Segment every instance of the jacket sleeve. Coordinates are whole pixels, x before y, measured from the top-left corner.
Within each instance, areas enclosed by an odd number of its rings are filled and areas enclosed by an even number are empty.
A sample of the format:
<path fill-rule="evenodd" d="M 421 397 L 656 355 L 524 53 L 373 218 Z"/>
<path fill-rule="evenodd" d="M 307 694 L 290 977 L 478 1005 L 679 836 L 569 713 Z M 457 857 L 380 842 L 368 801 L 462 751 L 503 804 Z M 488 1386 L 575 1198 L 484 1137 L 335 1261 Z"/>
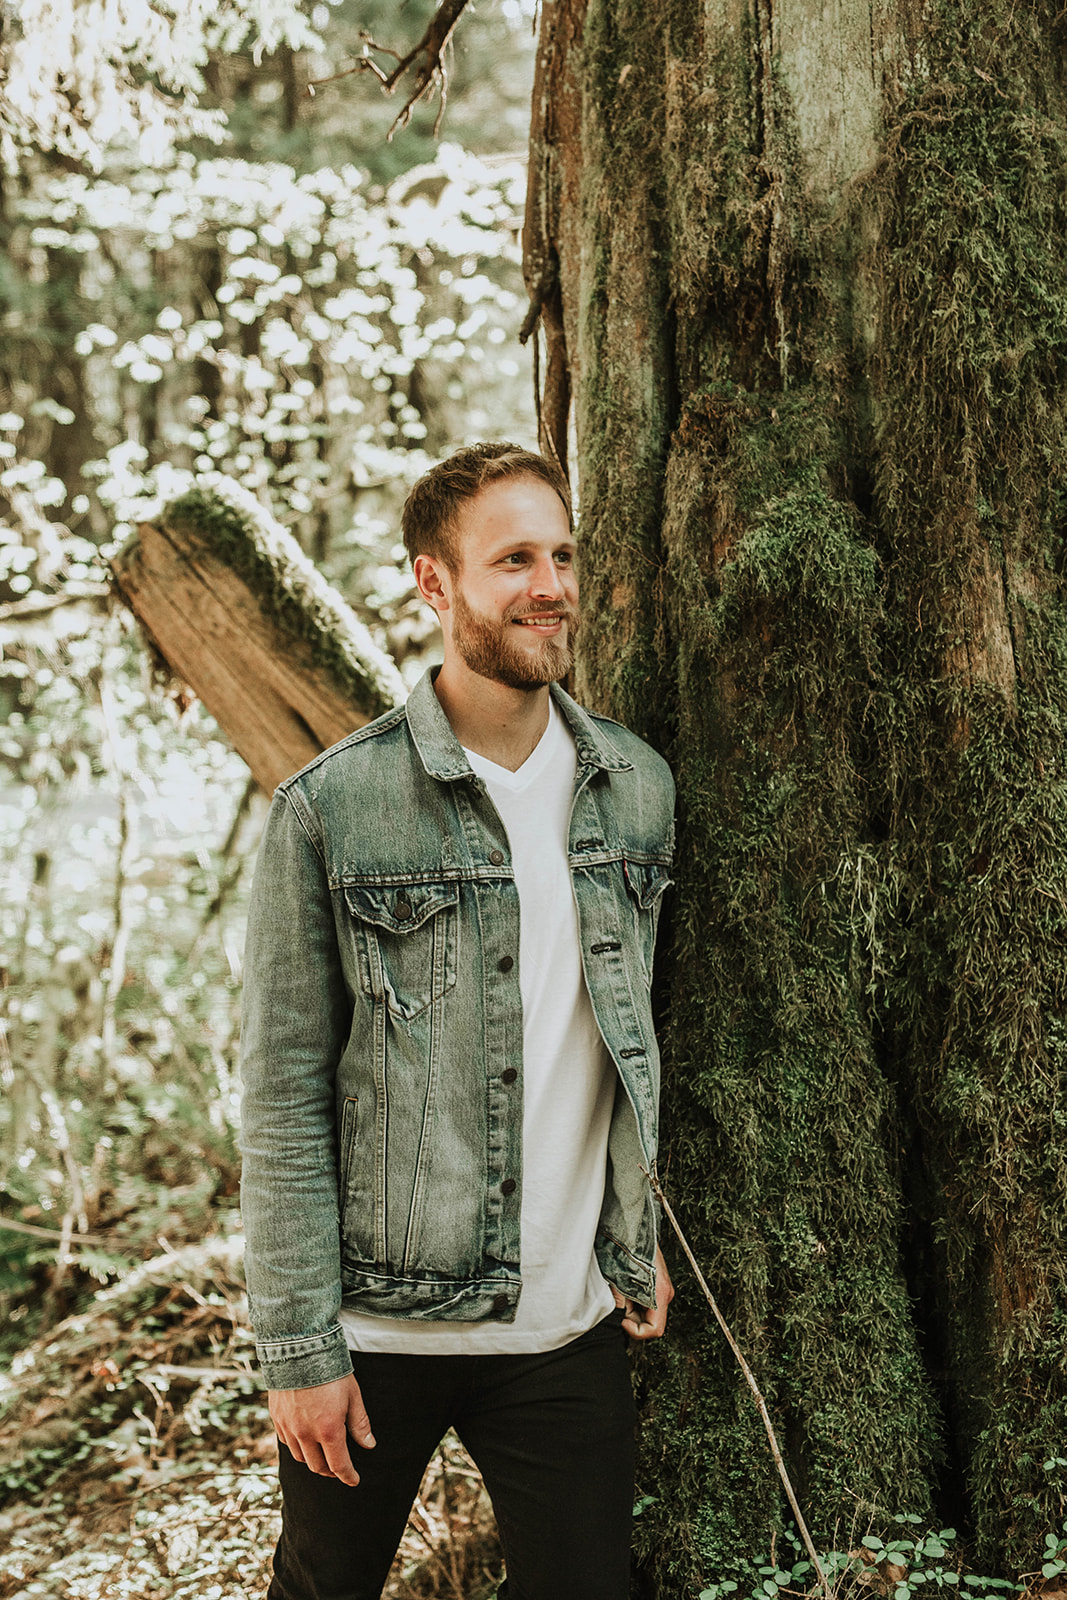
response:
<path fill-rule="evenodd" d="M 338 1315 L 341 1297 L 334 1078 L 350 1027 L 351 1003 L 344 984 L 325 869 L 318 851 L 284 790 L 275 795 L 261 842 L 252 888 L 246 945 L 241 1044 L 243 1082 L 241 1202 L 246 1240 L 246 1273 L 257 1352 L 269 1389 L 313 1387 L 350 1374 L 351 1366 Z"/>

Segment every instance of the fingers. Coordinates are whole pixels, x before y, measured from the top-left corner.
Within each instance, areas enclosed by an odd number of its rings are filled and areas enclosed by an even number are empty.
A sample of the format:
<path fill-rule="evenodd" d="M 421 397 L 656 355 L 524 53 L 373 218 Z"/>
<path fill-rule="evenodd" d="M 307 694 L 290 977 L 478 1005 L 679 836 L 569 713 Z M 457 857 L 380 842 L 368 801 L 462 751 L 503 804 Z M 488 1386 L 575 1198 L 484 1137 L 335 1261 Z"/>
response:
<path fill-rule="evenodd" d="M 674 1297 L 675 1292 L 669 1272 L 661 1251 L 657 1247 L 656 1260 L 656 1293 L 657 1303 L 662 1305 L 666 1309 Z"/>
<path fill-rule="evenodd" d="M 359 1482 L 359 1476 L 352 1463 L 349 1451 L 347 1431 L 342 1427 L 338 1433 L 318 1441 L 321 1455 L 324 1459 L 324 1466 L 315 1465 L 311 1461 L 307 1462 L 312 1471 L 335 1478 L 348 1486 L 355 1487 Z"/>
<path fill-rule="evenodd" d="M 372 1432 L 369 1418 L 366 1411 L 358 1384 L 353 1377 L 347 1415 L 347 1430 L 361 1447 L 365 1449 L 374 1448 L 376 1442 Z"/>
<path fill-rule="evenodd" d="M 352 1488 L 359 1484 L 359 1476 L 352 1463 L 348 1448 L 347 1435 L 343 1430 L 338 1434 L 323 1436 L 301 1435 L 290 1431 L 284 1436 L 279 1430 L 279 1438 L 296 1460 L 318 1475 L 334 1478 Z"/>
<path fill-rule="evenodd" d="M 667 1310 L 665 1304 L 653 1309 L 634 1306 L 631 1314 L 623 1319 L 622 1326 L 633 1340 L 642 1342 L 662 1337 L 666 1330 Z"/>
<path fill-rule="evenodd" d="M 372 1448 L 375 1443 L 357 1381 L 351 1376 L 304 1390 L 272 1391 L 269 1396 L 269 1408 L 279 1438 L 295 1459 L 316 1474 L 333 1477 L 352 1488 L 359 1484 L 359 1476 L 351 1461 L 348 1440 L 350 1432 L 363 1448 Z"/>
<path fill-rule="evenodd" d="M 626 1296 L 613 1284 L 608 1283 L 617 1309 L 625 1312 L 621 1325 L 631 1338 L 640 1337 L 637 1331 L 643 1314 L 642 1310 L 633 1300 Z"/>
<path fill-rule="evenodd" d="M 631 1339 L 642 1342 L 662 1337 L 665 1333 L 669 1306 L 675 1292 L 662 1252 L 656 1249 L 656 1308 L 646 1308 L 636 1304 L 631 1300 L 624 1300 L 614 1286 L 611 1286 L 617 1305 L 623 1305 L 627 1313 L 622 1320 L 622 1326 Z"/>

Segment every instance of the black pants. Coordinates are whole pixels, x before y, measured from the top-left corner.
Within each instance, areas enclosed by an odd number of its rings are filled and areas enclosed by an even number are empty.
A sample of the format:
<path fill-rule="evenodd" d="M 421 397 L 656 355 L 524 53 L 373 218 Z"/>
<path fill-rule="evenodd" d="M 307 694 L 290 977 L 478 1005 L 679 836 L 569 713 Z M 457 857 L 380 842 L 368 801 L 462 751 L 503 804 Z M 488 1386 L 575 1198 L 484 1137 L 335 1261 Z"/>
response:
<path fill-rule="evenodd" d="M 309 1470 L 280 1448 L 283 1523 L 267 1600 L 379 1600 L 424 1471 L 443 1434 L 453 1427 L 479 1468 L 493 1504 L 507 1567 L 507 1600 L 626 1600 L 629 1588 L 629 1552 L 632 1522 L 634 1407 L 621 1313 L 615 1313 L 562 1349 L 535 1355 L 432 1356 L 353 1353 L 352 1361 L 377 1443 L 369 1452 L 349 1441 L 361 1482 L 355 1489 Z"/>

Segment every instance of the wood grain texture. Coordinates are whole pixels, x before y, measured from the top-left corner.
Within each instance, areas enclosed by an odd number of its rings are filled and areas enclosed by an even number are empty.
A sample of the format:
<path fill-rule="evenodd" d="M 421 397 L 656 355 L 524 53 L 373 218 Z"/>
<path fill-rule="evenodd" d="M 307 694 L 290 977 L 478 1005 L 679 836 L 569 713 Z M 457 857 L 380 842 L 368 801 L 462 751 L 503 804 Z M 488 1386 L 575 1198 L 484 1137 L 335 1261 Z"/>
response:
<path fill-rule="evenodd" d="M 348 684 L 341 689 L 324 669 L 313 663 L 309 645 L 266 614 L 261 600 L 234 571 L 199 543 L 189 529 L 174 530 L 145 523 L 112 566 L 117 586 L 166 662 L 204 703 L 267 792 L 326 749 L 388 708 L 382 703 L 355 704 Z"/>

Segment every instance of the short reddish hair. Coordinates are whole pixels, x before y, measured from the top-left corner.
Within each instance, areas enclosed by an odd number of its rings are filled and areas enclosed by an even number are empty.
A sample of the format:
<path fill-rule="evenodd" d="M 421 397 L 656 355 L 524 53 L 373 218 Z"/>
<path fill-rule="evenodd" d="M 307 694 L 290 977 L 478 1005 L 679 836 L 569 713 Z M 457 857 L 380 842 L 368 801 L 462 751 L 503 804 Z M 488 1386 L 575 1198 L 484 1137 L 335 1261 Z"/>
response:
<path fill-rule="evenodd" d="M 566 511 L 570 527 L 574 527 L 568 482 L 559 467 L 544 457 L 510 442 L 474 444 L 460 449 L 425 473 L 410 490 L 401 512 L 402 539 L 411 562 L 420 553 L 438 559 L 455 572 L 459 560 L 455 537 L 459 509 L 488 485 L 501 480 L 529 476 L 542 480 L 557 493 Z"/>

